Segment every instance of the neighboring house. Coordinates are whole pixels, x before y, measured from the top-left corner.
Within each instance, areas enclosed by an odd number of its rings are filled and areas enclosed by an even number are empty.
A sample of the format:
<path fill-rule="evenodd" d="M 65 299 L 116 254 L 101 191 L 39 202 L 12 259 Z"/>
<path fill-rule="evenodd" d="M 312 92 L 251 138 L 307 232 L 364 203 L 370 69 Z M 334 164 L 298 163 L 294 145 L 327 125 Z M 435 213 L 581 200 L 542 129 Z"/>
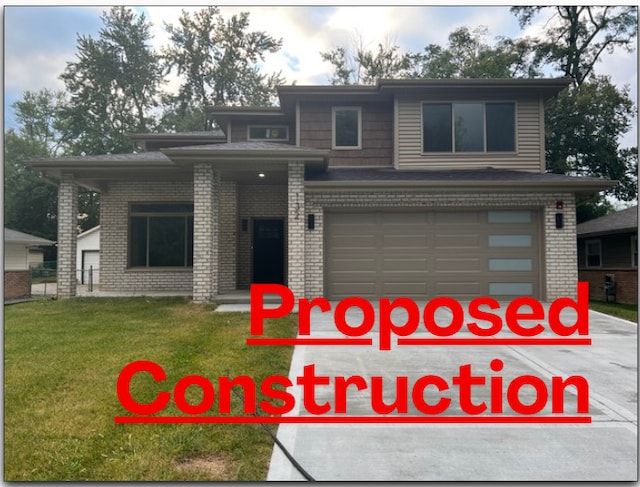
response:
<path fill-rule="evenodd" d="M 4 299 L 13 299 L 27 297 L 31 296 L 31 282 L 29 260 L 30 250 L 44 246 L 54 245 L 55 242 L 42 238 L 14 230 L 4 227 Z"/>
<path fill-rule="evenodd" d="M 626 304 L 638 304 L 638 206 L 630 208 L 603 216 L 577 225 L 578 268 L 580 281 L 589 282 L 590 299 L 615 301 Z"/>
<path fill-rule="evenodd" d="M 353 295 L 369 298 L 407 296 L 423 300 L 441 294 L 464 300 L 485 294 L 502 300 L 527 295 L 546 300 L 575 295 L 578 277 L 575 247 L 575 195 L 596 193 L 613 185 L 612 181 L 545 173 L 544 102 L 569 86 L 569 79 L 444 79 L 435 80 L 384 80 L 373 86 L 283 86 L 278 89 L 280 107 L 215 107 L 209 112 L 222 132 L 178 134 L 133 135 L 143 153 L 69 157 L 29 162 L 59 183 L 58 295 L 64 298 L 75 294 L 76 219 L 78 184 L 101 192 L 100 289 L 112 292 L 175 292 L 191 294 L 196 302 L 206 302 L 254 283 L 284 283 L 299 297 L 324 296 L 334 300 Z"/>
<path fill-rule="evenodd" d="M 77 278 L 79 284 L 90 284 L 90 280 L 93 285 L 99 284 L 100 272 L 100 225 L 98 225 L 82 233 L 77 236 L 76 260 Z"/>

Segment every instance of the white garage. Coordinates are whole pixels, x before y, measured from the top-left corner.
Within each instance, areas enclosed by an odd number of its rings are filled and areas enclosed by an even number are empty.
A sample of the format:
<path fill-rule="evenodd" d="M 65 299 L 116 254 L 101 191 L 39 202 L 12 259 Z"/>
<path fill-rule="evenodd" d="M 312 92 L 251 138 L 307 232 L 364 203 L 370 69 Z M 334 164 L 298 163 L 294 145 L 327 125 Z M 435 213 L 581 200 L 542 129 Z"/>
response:
<path fill-rule="evenodd" d="M 77 238 L 77 254 L 76 258 L 77 280 L 78 284 L 89 284 L 91 272 L 91 280 L 94 285 L 99 284 L 100 280 L 100 227 L 99 225 L 80 234 Z"/>

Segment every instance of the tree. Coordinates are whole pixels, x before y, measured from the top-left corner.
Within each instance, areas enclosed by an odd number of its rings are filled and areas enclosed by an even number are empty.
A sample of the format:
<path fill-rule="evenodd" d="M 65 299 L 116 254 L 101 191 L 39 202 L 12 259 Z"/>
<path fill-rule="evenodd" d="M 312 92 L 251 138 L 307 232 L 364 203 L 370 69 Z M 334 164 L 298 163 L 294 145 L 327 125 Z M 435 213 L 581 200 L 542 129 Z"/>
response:
<path fill-rule="evenodd" d="M 114 7 L 101 16 L 104 26 L 100 31 L 97 39 L 79 34 L 77 41 L 77 61 L 68 63 L 61 77 L 70 95 L 68 106 L 61 113 L 66 138 L 67 152 L 73 154 L 95 154 L 131 152 L 134 146 L 127 135 L 131 133 L 150 131 L 156 125 L 151 110 L 157 106 L 162 74 L 159 56 L 150 47 L 150 24 L 146 22 L 144 15 L 137 16 L 132 10 L 121 7 Z"/>
<path fill-rule="evenodd" d="M 526 40 L 522 39 L 518 40 L 502 37 L 497 38 L 493 46 L 487 43 L 486 39 L 487 33 L 486 28 L 481 27 L 471 31 L 466 27 L 460 27 L 449 34 L 447 47 L 443 47 L 433 44 L 426 46 L 423 52 L 410 55 L 412 66 L 409 77 L 438 78 L 493 78 L 534 77 L 540 75 L 539 65 L 535 57 L 532 45 Z"/>
<path fill-rule="evenodd" d="M 261 31 L 249 31 L 249 15 L 246 11 L 225 20 L 217 7 L 207 7 L 191 15 L 183 10 L 177 25 L 165 24 L 171 43 L 163 51 L 166 72 L 174 71 L 184 79 L 177 95 L 166 99 L 168 108 L 163 119 L 163 126 L 171 129 L 179 127 L 178 120 L 185 116 L 195 125 L 192 129 L 206 130 L 210 127 L 206 115 L 206 106 L 241 105 L 268 106 L 275 102 L 276 86 L 284 82 L 278 74 L 264 75 L 260 73 L 259 64 L 264 61 L 267 53 L 273 53 L 280 49 L 282 42 Z"/>
<path fill-rule="evenodd" d="M 572 78 L 576 86 L 582 85 L 589 77 L 603 52 L 611 52 L 618 46 L 630 52 L 634 49 L 633 40 L 637 35 L 637 7 L 625 6 L 616 7 L 610 6 L 572 6 L 538 7 L 513 7 L 511 10 L 519 20 L 521 27 L 530 24 L 539 12 L 546 8 L 554 8 L 557 22 L 547 22 L 544 37 L 535 42 L 538 58 L 553 65 L 565 75 Z"/>
<path fill-rule="evenodd" d="M 448 38 L 448 45 L 444 47 L 434 44 L 427 45 L 422 52 L 409 52 L 401 54 L 399 47 L 387 41 L 386 45 L 379 44 L 376 52 L 363 48 L 362 43 L 354 44 L 351 50 L 341 47 L 328 52 L 320 52 L 322 59 L 331 63 L 335 69 L 331 79 L 332 84 L 373 84 L 380 78 L 480 78 L 534 77 L 540 75 L 539 66 L 532 46 L 529 41 L 522 39 L 497 38 L 493 46 L 486 42 L 486 28 L 481 27 L 471 31 L 465 26 L 452 31 Z"/>
<path fill-rule="evenodd" d="M 334 72 L 330 81 L 334 85 L 364 84 L 369 85 L 374 84 L 380 79 L 388 79 L 409 77 L 405 71 L 409 68 L 411 59 L 409 54 L 402 54 L 399 47 L 387 39 L 384 44 L 378 44 L 378 48 L 375 52 L 365 48 L 361 38 L 353 43 L 352 49 L 348 50 L 343 47 L 339 47 L 334 50 L 320 53 L 322 59 L 334 65 Z"/>
<path fill-rule="evenodd" d="M 17 133 L 13 128 L 4 133 L 4 222 L 7 227 L 20 231 L 53 240 L 57 240 L 57 190 L 55 185 L 42 179 L 38 173 L 25 165 L 24 161 L 31 159 L 49 157 L 49 152 L 46 146 L 36 139 Z"/>
<path fill-rule="evenodd" d="M 54 240 L 57 234 L 57 191 L 53 183 L 45 180 L 35 171 L 25 165 L 24 160 L 53 157 L 59 153 L 62 139 L 57 115 L 66 102 L 63 93 L 44 89 L 38 92 L 27 91 L 23 94 L 23 98 L 12 105 L 19 130 L 9 129 L 4 135 L 4 192 L 5 224 L 12 229 Z"/>

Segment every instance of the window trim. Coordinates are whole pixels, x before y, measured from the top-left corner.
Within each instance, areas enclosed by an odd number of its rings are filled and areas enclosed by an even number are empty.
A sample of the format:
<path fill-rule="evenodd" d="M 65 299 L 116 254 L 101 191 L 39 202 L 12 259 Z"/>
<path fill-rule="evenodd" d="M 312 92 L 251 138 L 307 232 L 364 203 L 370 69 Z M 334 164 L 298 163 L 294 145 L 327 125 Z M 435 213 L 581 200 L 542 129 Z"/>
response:
<path fill-rule="evenodd" d="M 585 268 L 602 268 L 603 261 L 602 256 L 602 243 L 601 239 L 589 239 L 585 241 Z M 599 265 L 589 265 L 589 255 L 597 255 L 595 254 L 589 254 L 589 244 L 598 243 L 598 247 Z"/>
<path fill-rule="evenodd" d="M 247 141 L 264 141 L 285 142 L 289 142 L 289 125 L 259 124 L 252 124 L 247 126 Z M 285 133 L 285 137 L 281 138 L 252 138 L 250 135 L 252 127 L 253 128 L 281 129 L 284 129 Z"/>
<path fill-rule="evenodd" d="M 185 265 L 175 266 L 149 266 L 149 252 L 150 248 L 149 235 L 149 217 L 183 217 L 187 218 L 190 216 L 194 219 L 194 212 L 183 211 L 159 212 L 147 211 L 133 211 L 133 206 L 138 205 L 189 205 L 194 206 L 194 201 L 130 201 L 128 204 L 127 227 L 127 255 L 126 270 L 145 271 L 172 271 L 189 270 L 193 269 L 193 256 L 192 259 L 192 265 L 188 265 L 189 234 L 185 234 Z M 131 242 L 132 234 L 132 217 L 145 217 L 147 226 L 146 237 L 146 265 L 142 266 L 138 265 L 135 266 L 131 264 L 131 260 L 132 256 L 131 252 L 132 248 Z M 192 236 L 191 241 L 193 242 L 195 236 Z M 193 226 L 195 232 L 195 220 Z"/>
<path fill-rule="evenodd" d="M 332 150 L 362 150 L 362 111 L 360 106 L 332 106 Z M 339 111 L 357 111 L 357 121 L 358 125 L 357 130 L 357 134 L 358 142 L 357 146 L 336 146 L 336 113 Z"/>
<path fill-rule="evenodd" d="M 631 235 L 630 239 L 631 253 L 631 267 L 633 268 L 637 268 L 638 266 L 637 246 L 638 244 L 638 235 Z M 635 248 L 636 250 L 634 252 L 634 241 L 635 243 Z"/>
<path fill-rule="evenodd" d="M 420 147 L 421 155 L 435 156 L 450 155 L 473 155 L 512 156 L 518 153 L 518 105 L 517 100 L 508 99 L 502 100 L 454 100 L 448 99 L 446 100 L 422 100 L 420 103 L 420 135 L 421 133 Z M 484 151 L 455 151 L 455 134 L 454 113 L 453 106 L 457 104 L 481 104 L 483 108 L 483 136 Z M 486 116 L 486 104 L 502 104 L 512 104 L 514 108 L 514 147 L 512 151 L 487 151 L 487 140 L 486 127 L 487 123 Z M 425 133 L 424 114 L 424 106 L 431 104 L 447 104 L 451 105 L 452 120 L 451 131 L 451 137 L 452 151 L 425 151 L 424 142 Z"/>

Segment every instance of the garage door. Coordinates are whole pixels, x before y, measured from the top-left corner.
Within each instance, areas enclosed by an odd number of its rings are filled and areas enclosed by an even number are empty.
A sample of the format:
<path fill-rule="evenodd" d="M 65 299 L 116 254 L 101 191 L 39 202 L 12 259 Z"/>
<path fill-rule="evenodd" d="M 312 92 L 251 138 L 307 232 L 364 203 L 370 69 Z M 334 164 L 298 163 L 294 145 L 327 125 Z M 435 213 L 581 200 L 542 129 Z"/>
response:
<path fill-rule="evenodd" d="M 493 210 L 488 211 L 374 212 L 328 213 L 326 230 L 325 275 L 326 294 L 331 299 L 342 299 L 348 296 L 359 296 L 370 298 L 407 296 L 416 299 L 438 296 L 449 296 L 463 300 L 481 296 L 492 296 L 498 299 L 512 299 L 516 296 L 540 296 L 539 213 L 533 210 Z"/>

